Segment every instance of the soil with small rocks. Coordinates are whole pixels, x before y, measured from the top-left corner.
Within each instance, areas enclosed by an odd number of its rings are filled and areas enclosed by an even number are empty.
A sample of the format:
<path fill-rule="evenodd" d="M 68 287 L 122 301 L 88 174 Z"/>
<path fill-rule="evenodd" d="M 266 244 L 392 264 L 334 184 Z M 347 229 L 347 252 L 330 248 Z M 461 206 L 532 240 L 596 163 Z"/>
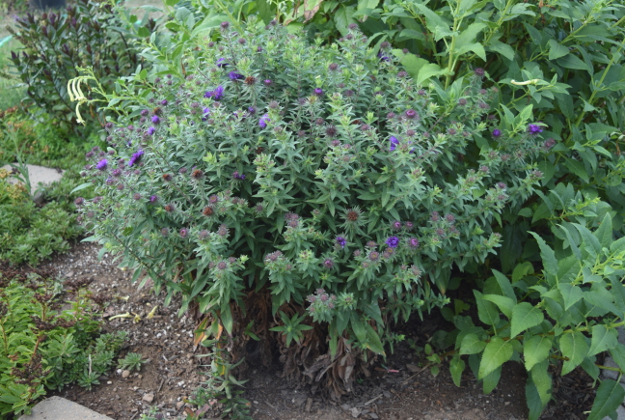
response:
<path fill-rule="evenodd" d="M 133 352 L 139 353 L 149 360 L 138 373 L 116 369 L 99 379 L 101 383 L 89 391 L 74 385 L 54 394 L 83 405 L 117 420 L 133 420 L 155 408 L 166 418 L 184 418 L 186 412 L 194 408 L 186 401 L 206 379 L 209 360 L 202 356 L 202 347 L 194 348 L 193 341 L 195 322 L 185 315 L 179 317 L 177 311 L 179 300 L 173 299 L 168 308 L 163 305 L 164 291 L 155 297 L 149 279 L 142 289 L 131 282 L 132 273 L 118 268 L 119 261 L 106 253 L 99 257 L 100 246 L 94 243 L 77 243 L 68 254 L 58 255 L 40 266 L 63 280 L 91 279 L 89 287 L 94 293 L 106 296 L 108 303 L 102 315 L 103 332 L 128 331 L 129 338 L 120 356 Z M 327 398 L 316 387 L 290 382 L 281 378 L 281 366 L 276 362 L 271 368 L 252 366 L 248 368 L 244 396 L 249 401 L 251 417 L 256 420 L 302 419 L 321 420 L 374 419 L 395 420 L 519 420 L 527 418 L 525 395 L 526 374 L 521 363 L 505 363 L 499 386 L 491 393 L 484 396 L 479 382 L 468 371 L 463 375 L 461 388 L 455 386 L 446 366 L 441 366 L 440 374 L 434 377 L 406 342 L 399 344 L 383 365 L 378 366 L 371 378 L 355 384 L 353 393 L 336 402 Z M 595 393 L 589 385 L 592 381 L 579 369 L 566 377 L 555 381 L 554 394 L 556 398 L 543 413 L 542 419 L 585 419 L 584 411 L 589 410 Z M 435 321 L 428 327 L 428 319 L 417 326 L 411 339 L 422 346 L 430 332 L 438 328 Z M 202 418 L 219 418 L 219 403 L 215 402 Z"/>

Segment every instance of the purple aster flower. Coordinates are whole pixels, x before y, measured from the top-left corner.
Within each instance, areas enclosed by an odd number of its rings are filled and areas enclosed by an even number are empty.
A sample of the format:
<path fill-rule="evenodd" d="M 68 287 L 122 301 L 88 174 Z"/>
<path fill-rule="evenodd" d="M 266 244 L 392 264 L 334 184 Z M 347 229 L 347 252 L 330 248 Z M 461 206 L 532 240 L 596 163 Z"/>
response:
<path fill-rule="evenodd" d="M 396 137 L 392 136 L 391 136 L 389 140 L 390 140 L 390 151 L 395 151 L 397 146 L 399 145 L 399 141 Z"/>
<path fill-rule="evenodd" d="M 96 166 L 97 169 L 102 171 L 106 170 L 108 166 L 108 162 L 107 159 L 102 159 L 101 162 L 100 160 Z"/>
<path fill-rule="evenodd" d="M 543 130 L 539 125 L 535 124 L 529 124 L 528 128 L 528 132 L 533 135 L 539 134 L 539 133 L 543 132 Z"/>
<path fill-rule="evenodd" d="M 345 238 L 341 236 L 337 236 L 339 237 L 336 237 L 336 242 L 343 248 L 345 247 L 347 242 Z"/>
<path fill-rule="evenodd" d="M 500 137 L 502 133 L 499 129 L 494 129 L 492 132 L 492 136 L 496 138 Z"/>
<path fill-rule="evenodd" d="M 271 121 L 270 120 L 268 114 L 264 114 L 260 119 L 259 121 L 259 125 L 261 128 L 265 128 L 267 127 L 267 123 Z"/>
<path fill-rule="evenodd" d="M 215 90 L 211 91 L 207 91 L 204 95 L 205 98 L 212 98 L 217 101 L 222 99 L 224 90 L 223 86 L 219 85 Z"/>
<path fill-rule="evenodd" d="M 231 80 L 234 81 L 242 79 L 245 79 L 245 76 L 239 73 L 233 71 L 228 73 L 228 75 Z"/>
<path fill-rule="evenodd" d="M 156 130 L 155 127 L 151 127 L 153 126 L 149 127 L 146 133 L 151 136 L 152 135 L 154 134 Z"/>
<path fill-rule="evenodd" d="M 270 86 L 272 83 L 272 81 L 268 79 L 264 80 L 263 82 L 266 86 Z"/>
<path fill-rule="evenodd" d="M 395 236 L 391 236 L 393 237 L 389 237 L 385 242 L 390 248 L 396 248 L 399 244 L 399 238 Z"/>
<path fill-rule="evenodd" d="M 224 68 L 228 66 L 228 63 L 224 61 L 226 60 L 223 58 L 219 58 L 216 63 L 217 67 Z"/>
<path fill-rule="evenodd" d="M 154 115 L 151 120 L 153 124 L 159 124 L 160 122 L 160 118 L 158 116 Z"/>
<path fill-rule="evenodd" d="M 250 107 L 248 108 L 248 112 L 251 116 L 252 115 L 256 113 L 256 109 L 254 107 Z"/>
<path fill-rule="evenodd" d="M 151 197 L 150 195 L 149 201 L 150 203 L 154 203 L 158 201 L 158 197 L 156 195 L 152 195 Z"/>
<path fill-rule="evenodd" d="M 380 60 L 383 61 L 390 61 L 390 58 L 382 53 L 382 51 L 379 51 L 377 55 Z"/>
<path fill-rule="evenodd" d="M 144 153 L 142 149 L 138 149 L 138 151 L 133 154 L 129 160 L 128 165 L 130 167 L 139 162 Z"/>

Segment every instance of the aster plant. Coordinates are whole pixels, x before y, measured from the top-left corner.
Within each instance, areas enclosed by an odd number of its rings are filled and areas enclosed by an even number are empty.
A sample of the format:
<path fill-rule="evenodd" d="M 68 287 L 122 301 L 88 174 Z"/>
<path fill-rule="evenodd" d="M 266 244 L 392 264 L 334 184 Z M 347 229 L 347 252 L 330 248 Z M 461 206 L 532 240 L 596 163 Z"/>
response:
<path fill-rule="evenodd" d="M 266 354 L 275 340 L 285 360 L 285 373 L 331 382 L 336 395 L 350 390 L 353 378 L 337 365 L 364 368 L 378 355 L 385 355 L 384 344 L 394 322 L 448 304 L 447 292 L 452 272 L 474 272 L 500 244 L 500 215 L 505 208 L 519 209 L 542 176 L 533 163 L 544 150 L 539 128 L 530 127 L 531 111 L 518 114 L 511 130 L 494 127 L 488 117 L 494 92 L 483 90 L 479 75 L 457 79 L 447 91 L 436 83 L 421 87 L 403 70 L 390 51 L 368 48 L 369 42 L 353 24 L 346 37 L 327 47 L 312 44 L 274 24 L 263 27 L 252 18 L 245 31 L 235 31 L 227 24 L 221 25 L 218 43 L 199 42 L 178 59 L 185 68 L 154 52 L 161 74 L 150 76 L 144 74 L 124 82 L 125 97 L 136 94 L 121 107 L 117 97 L 111 97 L 111 106 L 125 116 L 107 126 L 110 155 L 103 166 L 102 157 L 92 153 L 84 175 L 97 185 L 99 197 L 82 205 L 83 219 L 107 251 L 123 255 L 123 264 L 136 269 L 135 279 L 144 271 L 153 279 L 157 292 L 165 288 L 168 302 L 174 294 L 182 294 L 181 314 L 191 309 L 209 319 L 207 334 L 226 341 L 233 362 L 242 357 L 249 337 L 258 338 Z M 111 175 L 118 168 L 122 176 Z"/>

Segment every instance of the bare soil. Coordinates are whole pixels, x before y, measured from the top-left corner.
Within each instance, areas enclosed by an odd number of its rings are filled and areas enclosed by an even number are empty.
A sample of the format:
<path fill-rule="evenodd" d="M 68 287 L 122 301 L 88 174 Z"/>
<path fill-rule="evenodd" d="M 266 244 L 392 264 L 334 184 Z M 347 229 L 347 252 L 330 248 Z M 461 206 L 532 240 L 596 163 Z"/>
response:
<path fill-rule="evenodd" d="M 149 281 L 142 290 L 131 282 L 131 273 L 117 268 L 117 263 L 108 253 L 98 260 L 99 245 L 91 243 L 79 243 L 67 254 L 57 256 L 40 268 L 54 271 L 61 279 L 76 280 L 86 278 L 92 280 L 89 287 L 94 293 L 106 295 L 108 303 L 102 316 L 104 332 L 124 330 L 129 332 L 129 340 L 121 355 L 134 351 L 150 359 L 138 372 L 131 373 L 115 370 L 100 379 L 101 384 L 88 391 L 74 385 L 56 394 L 91 408 L 116 420 L 135 419 L 154 406 L 169 419 L 184 414 L 185 407 L 192 408 L 185 401 L 206 379 L 208 359 L 201 357 L 202 346 L 194 350 L 193 341 L 194 321 L 184 315 L 180 319 L 177 314 L 178 303 L 175 299 L 169 307 L 163 307 L 164 292 L 155 297 Z M 330 401 L 314 386 L 289 382 L 281 378 L 282 367 L 277 362 L 270 368 L 255 366 L 248 368 L 244 396 L 250 401 L 252 417 L 259 420 L 288 419 L 334 420 L 359 418 L 363 419 L 518 420 L 526 418 L 524 387 L 526 378 L 522 365 L 515 363 L 506 364 L 499 387 L 489 395 L 482 395 L 480 384 L 469 374 L 464 375 L 461 388 L 455 387 L 445 365 L 437 377 L 432 376 L 409 346 L 400 344 L 373 376 L 356 385 L 353 394 L 345 397 L 339 402 Z M 418 342 L 426 338 L 428 325 L 416 325 L 411 329 L 418 334 L 410 338 Z M 214 410 L 207 413 L 208 418 L 219 416 L 219 404 L 215 403 Z M 148 314 L 156 307 L 154 317 L 148 320 Z M 130 317 L 116 317 L 126 314 Z"/>

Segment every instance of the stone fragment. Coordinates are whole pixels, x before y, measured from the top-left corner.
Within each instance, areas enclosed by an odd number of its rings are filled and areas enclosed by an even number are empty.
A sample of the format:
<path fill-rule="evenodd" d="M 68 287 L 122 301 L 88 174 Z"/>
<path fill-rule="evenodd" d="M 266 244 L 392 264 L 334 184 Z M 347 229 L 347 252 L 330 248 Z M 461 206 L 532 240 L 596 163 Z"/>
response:
<path fill-rule="evenodd" d="M 154 394 L 150 393 L 146 394 L 145 394 L 142 399 L 146 402 L 148 403 L 152 403 L 154 399 Z"/>

